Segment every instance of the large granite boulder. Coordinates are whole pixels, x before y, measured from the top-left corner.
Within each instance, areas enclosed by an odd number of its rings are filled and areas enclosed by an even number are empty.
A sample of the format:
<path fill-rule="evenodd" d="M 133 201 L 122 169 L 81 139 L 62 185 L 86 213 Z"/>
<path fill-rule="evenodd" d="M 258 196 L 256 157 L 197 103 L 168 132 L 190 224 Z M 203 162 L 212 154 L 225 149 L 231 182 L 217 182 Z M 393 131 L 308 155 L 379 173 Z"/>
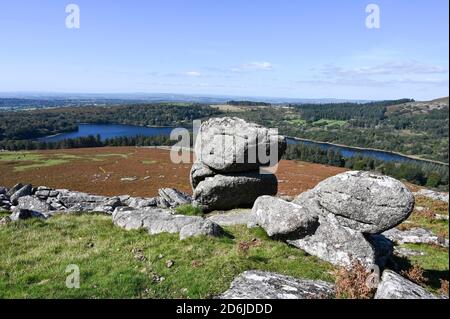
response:
<path fill-rule="evenodd" d="M 330 283 L 319 280 L 298 279 L 292 277 L 274 273 L 255 270 L 250 271 L 246 271 L 233 280 L 229 289 L 219 297 L 222 299 L 330 299 L 335 297 L 334 285 Z"/>
<path fill-rule="evenodd" d="M 261 196 L 255 202 L 252 209 L 251 226 L 254 224 L 261 226 L 267 233 L 270 237 L 285 238 L 293 238 L 298 239 L 313 234 L 319 225 L 319 217 L 313 214 L 305 207 L 285 201 L 279 198 L 268 196 Z"/>
<path fill-rule="evenodd" d="M 412 212 L 414 207 L 414 197 L 404 184 L 393 178 L 368 172 L 350 171 L 329 178 L 321 182 L 313 189 L 298 196 L 293 202 L 308 207 L 319 215 L 325 216 L 329 214 L 334 214 L 340 225 L 365 233 L 377 234 L 396 226 L 408 218 Z"/>
<path fill-rule="evenodd" d="M 291 245 L 301 249 L 308 253 L 337 266 L 350 267 L 354 261 L 358 261 L 363 265 L 369 268 L 373 265 L 384 266 L 393 251 L 393 245 L 390 241 L 379 235 L 365 235 L 358 231 L 341 225 L 337 219 L 332 213 L 325 217 L 320 217 L 320 225 L 313 234 L 304 237 L 286 241 Z"/>
<path fill-rule="evenodd" d="M 197 185 L 194 191 L 193 198 L 193 204 L 201 208 L 206 211 L 221 210 L 226 210 L 236 208 L 251 207 L 258 197 L 264 195 L 276 195 L 278 187 L 276 176 L 271 174 L 261 174 L 257 171 L 252 172 L 238 173 L 231 175 L 216 175 L 212 177 L 208 177 Z"/>
<path fill-rule="evenodd" d="M 378 286 L 377 291 L 375 295 L 375 299 L 439 299 L 439 298 L 426 290 L 422 287 L 408 280 L 394 272 L 390 270 L 385 270 L 382 275 L 381 281 Z"/>
<path fill-rule="evenodd" d="M 286 139 L 282 136 L 278 135 L 275 131 L 253 123 L 249 123 L 239 118 L 223 117 L 225 118 L 214 118 L 202 123 L 195 145 L 195 152 L 198 160 L 217 172 L 228 173 L 243 172 L 257 169 L 261 166 L 268 166 L 268 161 L 258 154 L 267 155 L 271 149 L 273 155 L 277 155 L 276 162 L 280 159 L 286 148 Z M 273 151 L 277 149 L 278 155 Z"/>

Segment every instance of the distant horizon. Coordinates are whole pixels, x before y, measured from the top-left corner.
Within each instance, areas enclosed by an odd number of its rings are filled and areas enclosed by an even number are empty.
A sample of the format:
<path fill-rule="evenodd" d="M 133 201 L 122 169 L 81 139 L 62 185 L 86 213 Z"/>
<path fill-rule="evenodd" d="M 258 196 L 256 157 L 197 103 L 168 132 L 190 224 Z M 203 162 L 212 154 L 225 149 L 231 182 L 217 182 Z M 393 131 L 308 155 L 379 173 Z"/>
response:
<path fill-rule="evenodd" d="M 439 96 L 424 100 L 420 100 L 413 97 L 382 98 L 376 99 L 355 99 L 351 98 L 321 97 L 297 97 L 275 96 L 236 95 L 230 94 L 206 93 L 188 93 L 166 92 L 117 92 L 113 93 L 97 92 L 69 92 L 47 91 L 0 91 L 0 98 L 22 98 L 26 99 L 39 98 L 53 98 L 62 97 L 66 98 L 72 95 L 75 98 L 80 98 L 84 96 L 89 97 L 104 98 L 115 97 L 118 99 L 134 98 L 139 99 L 162 96 L 169 96 L 180 97 L 184 96 L 189 97 L 219 98 L 223 99 L 230 98 L 237 98 L 242 100 L 247 99 L 258 102 L 260 98 L 262 103 L 264 99 L 271 100 L 313 100 L 325 100 L 348 101 L 384 101 L 389 100 L 412 99 L 416 101 L 430 101 L 449 97 L 447 96 Z"/>

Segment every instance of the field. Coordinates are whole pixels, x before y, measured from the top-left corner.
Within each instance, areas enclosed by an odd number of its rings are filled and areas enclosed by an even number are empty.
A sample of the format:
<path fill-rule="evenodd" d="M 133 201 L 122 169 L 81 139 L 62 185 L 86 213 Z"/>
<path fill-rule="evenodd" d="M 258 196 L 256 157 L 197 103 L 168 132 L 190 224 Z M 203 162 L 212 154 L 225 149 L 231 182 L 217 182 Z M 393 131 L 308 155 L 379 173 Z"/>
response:
<path fill-rule="evenodd" d="M 173 164 L 170 159 L 170 152 L 164 149 L 125 147 L 106 147 L 98 148 L 59 150 L 32 152 L 0 152 L 0 185 L 10 187 L 19 182 L 37 185 L 43 185 L 54 188 L 64 188 L 96 194 L 109 196 L 127 194 L 135 196 L 156 196 L 159 188 L 172 187 L 188 193 L 193 193 L 189 181 L 189 174 L 192 164 Z M 342 168 L 292 161 L 281 161 L 277 174 L 279 181 L 279 194 L 295 196 L 306 190 L 311 188 L 324 179 L 344 171 Z"/>

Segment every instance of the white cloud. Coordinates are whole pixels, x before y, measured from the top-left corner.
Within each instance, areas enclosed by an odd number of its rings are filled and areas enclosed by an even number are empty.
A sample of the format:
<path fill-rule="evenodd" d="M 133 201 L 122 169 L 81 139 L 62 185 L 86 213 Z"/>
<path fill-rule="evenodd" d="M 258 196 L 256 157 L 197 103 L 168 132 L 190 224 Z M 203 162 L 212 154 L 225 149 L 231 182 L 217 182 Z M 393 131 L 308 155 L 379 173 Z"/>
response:
<path fill-rule="evenodd" d="M 260 61 L 258 62 L 252 62 L 239 65 L 240 66 L 232 67 L 230 70 L 233 72 L 241 72 L 247 70 L 264 71 L 268 71 L 273 70 L 273 64 L 269 62 L 265 61 Z"/>
<path fill-rule="evenodd" d="M 184 75 L 190 76 L 193 77 L 197 77 L 201 76 L 201 73 L 197 71 L 187 71 L 189 72 L 185 72 Z"/>

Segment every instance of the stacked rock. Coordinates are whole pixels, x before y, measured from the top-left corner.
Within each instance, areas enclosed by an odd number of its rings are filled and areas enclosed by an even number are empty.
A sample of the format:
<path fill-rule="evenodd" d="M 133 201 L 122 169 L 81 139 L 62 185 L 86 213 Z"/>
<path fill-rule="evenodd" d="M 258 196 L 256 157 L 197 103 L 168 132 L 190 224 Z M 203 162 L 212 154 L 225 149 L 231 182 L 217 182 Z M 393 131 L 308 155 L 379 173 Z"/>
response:
<path fill-rule="evenodd" d="M 197 159 L 191 170 L 191 184 L 193 188 L 193 200 L 194 205 L 201 207 L 206 211 L 219 210 L 227 210 L 240 207 L 251 206 L 257 198 L 263 195 L 275 195 L 277 191 L 277 180 L 276 176 L 264 170 L 264 167 L 276 165 L 286 149 L 286 139 L 274 131 L 253 123 L 249 123 L 239 118 L 223 117 L 225 118 L 214 118 L 202 123 L 195 144 L 195 151 Z"/>
<path fill-rule="evenodd" d="M 250 226 L 259 225 L 264 228 L 269 235 L 284 239 L 290 244 L 333 264 L 341 266 L 350 266 L 355 260 L 369 267 L 373 265 L 383 266 L 392 253 L 393 247 L 392 242 L 385 238 L 381 233 L 396 226 L 408 218 L 414 207 L 414 196 L 401 182 L 389 177 L 367 172 L 350 171 L 327 179 L 318 184 L 315 188 L 300 195 L 292 202 L 287 202 L 281 199 L 267 196 L 258 199 L 252 209 L 252 222 Z"/>

